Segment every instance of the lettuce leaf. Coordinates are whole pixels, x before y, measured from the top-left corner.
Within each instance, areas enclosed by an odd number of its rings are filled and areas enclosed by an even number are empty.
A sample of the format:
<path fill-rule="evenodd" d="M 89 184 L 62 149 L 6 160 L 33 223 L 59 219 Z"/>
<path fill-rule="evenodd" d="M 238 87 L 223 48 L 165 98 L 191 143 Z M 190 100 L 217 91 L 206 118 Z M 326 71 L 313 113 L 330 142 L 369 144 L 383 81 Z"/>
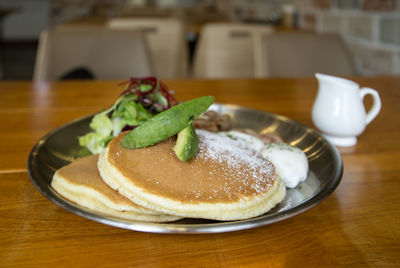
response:
<path fill-rule="evenodd" d="M 100 153 L 107 145 L 110 140 L 121 133 L 124 130 L 132 129 L 151 118 L 155 115 L 177 104 L 178 103 L 173 94 L 163 82 L 153 77 L 148 77 L 144 78 L 132 78 L 123 84 L 127 84 L 126 88 L 112 106 L 106 110 L 94 116 L 90 124 L 91 131 L 85 135 L 78 137 L 80 145 L 89 149 L 93 154 Z"/>
<path fill-rule="evenodd" d="M 113 129 L 113 125 L 111 119 L 104 113 L 100 113 L 93 117 L 93 118 L 89 126 L 90 126 L 90 128 L 94 130 L 94 131 L 102 136 L 109 136 Z"/>
<path fill-rule="evenodd" d="M 104 136 L 99 133 L 94 132 L 90 132 L 83 136 L 80 136 L 78 140 L 79 140 L 80 147 L 81 146 L 88 148 L 91 153 L 96 154 L 101 153 L 107 145 L 108 143 L 112 138 L 111 136 Z"/>
<path fill-rule="evenodd" d="M 83 136 L 78 137 L 80 146 L 86 147 L 93 154 L 101 153 L 107 145 L 110 140 L 120 134 L 123 129 L 128 126 L 133 127 L 139 125 L 153 116 L 140 104 L 136 102 L 137 96 L 130 94 L 126 94 L 121 96 L 111 108 L 94 116 L 89 125 L 92 131 Z"/>

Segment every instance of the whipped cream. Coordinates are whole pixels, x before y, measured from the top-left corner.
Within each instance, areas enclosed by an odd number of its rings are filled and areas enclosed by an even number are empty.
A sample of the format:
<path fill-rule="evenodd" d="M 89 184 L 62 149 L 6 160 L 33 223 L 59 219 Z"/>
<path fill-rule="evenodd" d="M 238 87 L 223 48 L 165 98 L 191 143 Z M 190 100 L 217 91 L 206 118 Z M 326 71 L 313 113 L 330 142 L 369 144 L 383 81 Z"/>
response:
<path fill-rule="evenodd" d="M 277 172 L 288 188 L 294 188 L 301 182 L 306 180 L 307 178 L 309 167 L 307 158 L 302 150 L 286 143 L 274 143 L 264 144 L 264 142 L 257 138 L 251 135 L 237 131 L 232 130 L 227 132 L 220 132 L 219 134 L 244 143 L 261 154 L 265 158 L 271 162 L 275 167 Z"/>
<path fill-rule="evenodd" d="M 308 172 L 309 167 L 307 158 L 303 151 L 298 148 L 285 143 L 269 143 L 261 150 L 260 154 L 274 164 L 279 175 L 285 181 L 287 188 L 294 188 L 301 182 L 306 180 Z"/>
<path fill-rule="evenodd" d="M 249 134 L 233 130 L 225 132 L 219 132 L 220 135 L 226 136 L 230 138 L 235 140 L 240 141 L 246 144 L 251 148 L 258 152 L 260 152 L 263 147 L 265 146 L 264 142 L 257 138 Z"/>

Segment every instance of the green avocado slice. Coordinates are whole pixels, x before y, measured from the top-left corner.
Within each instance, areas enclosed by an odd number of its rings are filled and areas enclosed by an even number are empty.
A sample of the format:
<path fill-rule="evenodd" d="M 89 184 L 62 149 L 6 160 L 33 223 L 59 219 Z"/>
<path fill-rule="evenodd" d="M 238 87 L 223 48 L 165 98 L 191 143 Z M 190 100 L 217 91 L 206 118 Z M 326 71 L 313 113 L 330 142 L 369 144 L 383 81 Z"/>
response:
<path fill-rule="evenodd" d="M 198 150 L 198 137 L 192 123 L 191 123 L 181 131 L 178 134 L 177 140 L 175 145 L 173 149 L 178 159 L 182 161 L 187 161 L 197 154 Z"/>
<path fill-rule="evenodd" d="M 205 96 L 184 102 L 156 115 L 128 133 L 121 141 L 121 145 L 126 148 L 143 148 L 157 143 L 171 137 L 187 127 L 190 122 L 207 110 L 214 100 L 214 96 Z"/>

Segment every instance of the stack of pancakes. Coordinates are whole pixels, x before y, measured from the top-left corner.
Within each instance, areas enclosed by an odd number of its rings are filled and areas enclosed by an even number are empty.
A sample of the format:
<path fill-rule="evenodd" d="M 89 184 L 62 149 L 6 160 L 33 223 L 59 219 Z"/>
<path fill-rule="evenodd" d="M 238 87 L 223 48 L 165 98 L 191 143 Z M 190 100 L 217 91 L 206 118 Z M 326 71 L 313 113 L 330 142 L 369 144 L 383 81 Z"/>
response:
<path fill-rule="evenodd" d="M 175 138 L 171 138 L 152 146 L 138 149 L 126 149 L 119 144 L 126 133 L 123 133 L 111 141 L 103 153 L 80 159 L 58 170 L 53 177 L 52 186 L 59 194 L 75 203 L 101 213 L 131 220 L 158 222 L 173 221 L 184 217 L 220 220 L 236 220 L 245 219 L 262 215 L 283 200 L 286 192 L 284 183 L 277 174 L 273 165 L 267 160 L 260 156 L 243 142 L 203 130 L 197 130 L 199 141 L 199 151 L 195 157 L 186 162 L 178 160 L 172 148 L 175 144 Z"/>

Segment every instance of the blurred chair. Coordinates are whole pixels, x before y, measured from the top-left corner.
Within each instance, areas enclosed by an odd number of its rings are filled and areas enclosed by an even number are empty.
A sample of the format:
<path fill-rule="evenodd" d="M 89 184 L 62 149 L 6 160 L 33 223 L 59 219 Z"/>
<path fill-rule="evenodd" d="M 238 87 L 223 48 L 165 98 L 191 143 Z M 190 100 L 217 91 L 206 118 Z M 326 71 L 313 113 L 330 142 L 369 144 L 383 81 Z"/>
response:
<path fill-rule="evenodd" d="M 130 77 L 140 77 L 153 75 L 153 71 L 147 43 L 143 35 L 140 31 L 130 30 L 115 30 L 98 27 L 80 27 L 76 26 L 43 31 L 40 37 L 34 72 L 34 81 L 47 81 L 56 80 L 77 69 L 86 69 L 94 75 L 95 79 L 126 79 Z"/>
<path fill-rule="evenodd" d="M 196 48 L 194 59 L 193 76 L 200 78 L 230 78 L 234 77 L 241 78 L 250 78 L 255 76 L 254 67 L 254 39 L 263 34 L 269 34 L 273 32 L 272 27 L 264 25 L 257 25 L 233 23 L 210 23 L 205 25 L 201 31 L 199 41 Z"/>
<path fill-rule="evenodd" d="M 255 44 L 256 77 L 291 77 L 312 76 L 317 72 L 340 76 L 347 76 L 356 74 L 354 68 L 349 51 L 339 36 L 332 34 L 296 33 L 276 33 L 272 35 L 265 35 L 258 39 Z"/>
<path fill-rule="evenodd" d="M 165 18 L 115 18 L 109 20 L 107 26 L 113 29 L 139 29 L 144 32 L 149 44 L 152 60 L 156 75 L 160 78 L 183 78 L 187 76 L 188 62 L 188 49 L 185 38 L 185 31 L 183 23 L 179 19 Z"/>

